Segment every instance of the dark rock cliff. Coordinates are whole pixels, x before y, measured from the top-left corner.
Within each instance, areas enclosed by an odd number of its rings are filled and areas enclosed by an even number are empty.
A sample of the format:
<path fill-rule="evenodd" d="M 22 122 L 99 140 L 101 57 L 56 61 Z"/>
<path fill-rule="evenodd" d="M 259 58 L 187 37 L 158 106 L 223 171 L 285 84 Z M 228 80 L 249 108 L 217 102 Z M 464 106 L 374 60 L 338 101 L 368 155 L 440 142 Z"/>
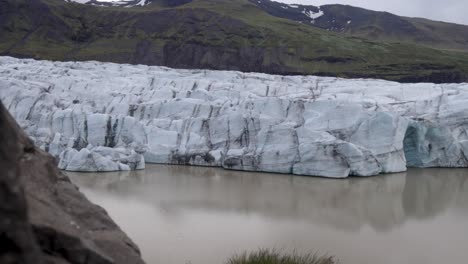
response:
<path fill-rule="evenodd" d="M 110 218 L 104 210 L 88 201 L 75 185 L 71 183 L 67 176 L 57 169 L 55 161 L 51 156 L 34 146 L 33 142 L 25 135 L 4 107 L 0 101 L 0 246 L 0 264 L 33 264 L 50 263 L 95 264 L 120 263 L 125 264 L 143 264 L 138 248 Z"/>

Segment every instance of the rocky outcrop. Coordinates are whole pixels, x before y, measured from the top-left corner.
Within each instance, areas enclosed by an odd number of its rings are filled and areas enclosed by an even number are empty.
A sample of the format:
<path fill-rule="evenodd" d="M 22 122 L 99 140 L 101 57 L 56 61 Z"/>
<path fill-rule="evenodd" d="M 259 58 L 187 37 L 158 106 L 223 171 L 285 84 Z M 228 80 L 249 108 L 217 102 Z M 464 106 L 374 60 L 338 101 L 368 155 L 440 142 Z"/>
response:
<path fill-rule="evenodd" d="M 101 264 L 122 263 L 143 264 L 138 248 L 120 229 L 110 218 L 104 210 L 88 201 L 69 180 L 56 166 L 54 158 L 34 146 L 33 142 L 24 134 L 0 102 L 0 166 L 2 170 L 0 177 L 0 235 L 1 248 L 0 253 L 0 263 L 8 263 L 35 264 L 40 263 Z"/>
<path fill-rule="evenodd" d="M 272 172 L 333 177 L 364 176 L 403 171 L 409 166 L 426 167 L 468 167 L 467 152 L 467 84 L 403 84 L 385 81 L 360 79 L 350 80 L 309 76 L 280 76 L 252 73 L 194 70 L 177 70 L 161 67 L 135 66 L 94 62 L 78 63 L 64 63 L 16 59 L 4 57 L 0 59 L 0 71 L 4 77 L 0 79 L 0 96 L 17 119 L 40 147 L 60 159 L 59 168 L 77 171 L 101 171 L 143 169 L 144 162 L 224 167 L 228 169 Z"/>
<path fill-rule="evenodd" d="M 15 124 L 0 102 L 0 167 L 2 171 L 0 175 L 0 243 L 1 247 L 0 254 L 0 263 L 10 264 L 17 263 L 40 263 L 40 253 L 39 248 L 34 241 L 34 237 L 31 226 L 28 221 L 28 217 L 26 201 L 19 177 L 21 173 L 21 168 L 18 163 L 21 159 L 20 153 L 25 151 L 25 144 L 20 141 L 20 135 L 17 134 L 18 128 L 11 125 Z"/>

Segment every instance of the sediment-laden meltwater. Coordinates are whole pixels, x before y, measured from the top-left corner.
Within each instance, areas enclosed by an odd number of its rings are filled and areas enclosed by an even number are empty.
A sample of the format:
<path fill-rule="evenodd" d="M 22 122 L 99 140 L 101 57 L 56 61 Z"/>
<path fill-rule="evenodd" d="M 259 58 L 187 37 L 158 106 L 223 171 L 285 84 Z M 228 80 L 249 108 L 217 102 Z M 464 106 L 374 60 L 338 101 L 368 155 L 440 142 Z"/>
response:
<path fill-rule="evenodd" d="M 71 171 L 106 171 L 143 169 L 146 163 L 154 163 L 217 166 L 229 169 L 285 173 L 331 177 L 364 176 L 405 171 L 407 166 L 428 167 L 468 167 L 468 84 L 406 84 L 377 80 L 353 80 L 307 76 L 281 76 L 253 73 L 199 70 L 178 70 L 161 67 L 137 66 L 95 62 L 59 62 L 23 60 L 0 56 L 0 98 L 37 144 L 60 160 L 60 168 Z"/>
<path fill-rule="evenodd" d="M 68 173 L 72 179 L 91 200 L 106 208 L 115 221 L 137 242 L 147 263 L 184 264 L 222 264 L 229 257 L 242 251 L 276 247 L 287 251 L 314 252 L 336 256 L 344 264 L 420 264 L 465 263 L 468 258 L 466 247 L 468 241 L 468 169 L 411 169 L 404 173 L 367 178 L 352 178 L 339 180 L 260 173 L 239 172 L 210 168 L 179 166 L 148 165 L 145 171 L 82 174 L 78 173 Z"/>

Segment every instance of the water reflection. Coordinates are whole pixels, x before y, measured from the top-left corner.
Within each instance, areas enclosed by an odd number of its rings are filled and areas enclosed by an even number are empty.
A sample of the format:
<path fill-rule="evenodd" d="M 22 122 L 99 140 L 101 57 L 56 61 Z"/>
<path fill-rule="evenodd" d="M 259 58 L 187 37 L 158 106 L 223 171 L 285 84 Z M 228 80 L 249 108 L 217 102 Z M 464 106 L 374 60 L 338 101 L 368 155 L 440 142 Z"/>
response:
<path fill-rule="evenodd" d="M 84 188 L 116 197 L 127 197 L 149 205 L 166 217 L 170 217 L 175 221 L 182 216 L 181 212 L 188 210 L 204 211 L 214 213 L 231 213 L 247 215 L 257 215 L 270 219 L 297 220 L 347 231 L 358 231 L 367 225 L 377 232 L 388 232 L 411 219 L 420 220 L 431 219 L 450 209 L 462 214 L 468 214 L 468 181 L 467 170 L 447 169 L 413 169 L 406 173 L 368 178 L 354 178 L 339 180 L 281 175 L 229 171 L 220 169 L 196 167 L 149 165 L 145 171 L 111 173 L 107 174 L 89 174 L 69 173 L 73 181 Z"/>
<path fill-rule="evenodd" d="M 468 209 L 468 186 L 467 181 L 468 177 L 467 170 L 433 169 L 428 170 L 414 170 L 410 172 L 406 178 L 406 182 L 403 194 L 403 205 L 405 214 L 409 217 L 413 217 L 417 219 L 424 219 L 437 216 L 452 207 L 462 209 Z"/>

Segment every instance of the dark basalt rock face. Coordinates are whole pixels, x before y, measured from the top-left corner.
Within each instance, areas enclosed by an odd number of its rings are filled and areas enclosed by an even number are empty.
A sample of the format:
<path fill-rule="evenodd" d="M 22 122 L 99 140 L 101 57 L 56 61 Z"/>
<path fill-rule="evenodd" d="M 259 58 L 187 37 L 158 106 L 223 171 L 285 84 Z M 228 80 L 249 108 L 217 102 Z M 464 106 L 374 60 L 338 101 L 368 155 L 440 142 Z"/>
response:
<path fill-rule="evenodd" d="M 24 134 L 0 101 L 0 256 L 0 264 L 24 264 L 59 263 L 82 264 L 109 264 L 113 263 L 132 264 L 143 264 L 138 248 L 110 218 L 104 210 L 88 201 L 75 185 L 71 183 L 67 176 L 57 169 L 55 160 L 51 156 L 34 146 L 33 142 Z"/>
<path fill-rule="evenodd" d="M 23 158 L 20 153 L 28 149 L 26 143 L 19 139 L 24 139 L 23 135 L 17 133 L 18 128 L 1 103 L 0 104 L 0 194 L 0 263 L 10 264 L 17 263 L 40 263 L 40 253 L 38 245 L 34 242 L 34 237 L 31 226 L 28 221 L 27 207 L 23 189 L 19 180 L 21 169 L 19 165 Z"/>

